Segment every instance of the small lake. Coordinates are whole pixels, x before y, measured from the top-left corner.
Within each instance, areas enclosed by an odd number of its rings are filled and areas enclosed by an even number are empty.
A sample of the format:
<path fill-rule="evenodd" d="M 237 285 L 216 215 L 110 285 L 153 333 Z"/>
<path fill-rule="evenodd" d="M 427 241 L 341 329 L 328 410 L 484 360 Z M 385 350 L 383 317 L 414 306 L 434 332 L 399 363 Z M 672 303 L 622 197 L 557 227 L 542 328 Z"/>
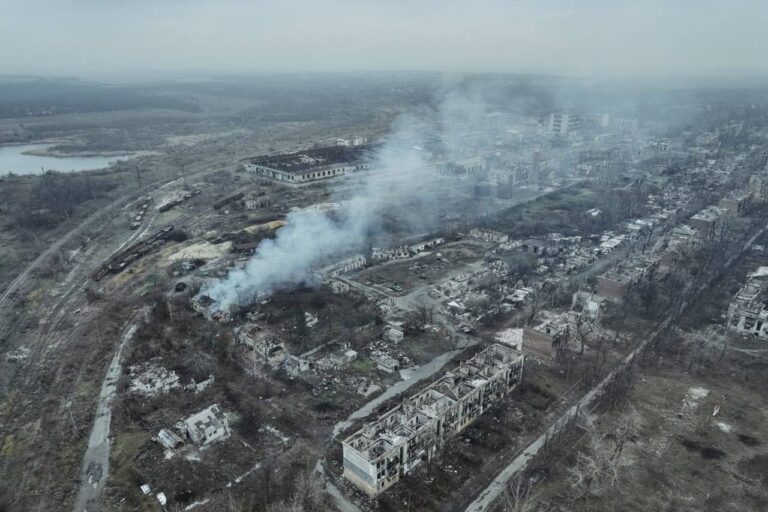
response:
<path fill-rule="evenodd" d="M 131 154 L 112 156 L 82 156 L 60 157 L 28 155 L 22 153 L 32 150 L 38 150 L 52 147 L 52 144 L 29 144 L 23 145 L 0 146 L 0 175 L 6 175 L 12 173 L 20 175 L 41 174 L 42 169 L 64 172 L 71 172 L 100 169 L 108 167 L 110 163 L 131 158 L 136 155 Z"/>

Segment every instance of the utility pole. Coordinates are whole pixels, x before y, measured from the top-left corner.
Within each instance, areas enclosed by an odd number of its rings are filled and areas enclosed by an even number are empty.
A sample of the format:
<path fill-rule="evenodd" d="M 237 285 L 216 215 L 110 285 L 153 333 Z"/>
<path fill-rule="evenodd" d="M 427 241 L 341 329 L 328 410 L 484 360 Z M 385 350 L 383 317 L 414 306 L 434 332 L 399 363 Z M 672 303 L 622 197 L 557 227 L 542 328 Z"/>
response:
<path fill-rule="evenodd" d="M 140 170 L 138 165 L 137 164 L 135 168 L 138 182 L 139 188 L 142 188 L 142 180 Z"/>

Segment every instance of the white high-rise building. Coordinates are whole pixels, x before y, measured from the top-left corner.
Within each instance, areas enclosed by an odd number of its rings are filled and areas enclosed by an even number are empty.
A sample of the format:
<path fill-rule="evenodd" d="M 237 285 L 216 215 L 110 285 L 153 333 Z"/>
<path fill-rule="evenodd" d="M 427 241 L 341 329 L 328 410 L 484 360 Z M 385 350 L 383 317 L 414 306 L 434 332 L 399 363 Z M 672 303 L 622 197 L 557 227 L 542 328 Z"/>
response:
<path fill-rule="evenodd" d="M 561 112 L 552 112 L 549 117 L 549 131 L 552 133 L 556 133 L 565 134 L 582 126 L 582 117 L 580 114 Z"/>

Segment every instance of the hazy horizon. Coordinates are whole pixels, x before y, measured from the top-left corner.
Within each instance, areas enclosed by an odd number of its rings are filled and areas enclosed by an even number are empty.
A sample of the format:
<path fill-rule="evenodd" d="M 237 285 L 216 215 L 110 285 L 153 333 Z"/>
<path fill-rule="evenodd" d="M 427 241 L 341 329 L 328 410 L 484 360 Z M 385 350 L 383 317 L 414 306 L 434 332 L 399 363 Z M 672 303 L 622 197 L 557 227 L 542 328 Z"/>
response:
<path fill-rule="evenodd" d="M 52 75 L 91 78 L 255 73 L 421 71 L 456 73 L 506 72 L 609 78 L 645 75 L 661 76 L 760 77 L 768 74 L 768 62 L 762 51 L 768 44 L 768 3 L 754 0 L 662 2 L 658 0 L 633 4 L 591 0 L 572 5 L 561 0 L 539 2 L 487 0 L 477 2 L 427 1 L 356 2 L 341 0 L 318 2 L 291 0 L 276 5 L 242 0 L 136 1 L 118 4 L 88 0 L 33 0 L 4 6 L 0 26 L 0 45 L 7 50 L 0 65 L 0 75 Z"/>

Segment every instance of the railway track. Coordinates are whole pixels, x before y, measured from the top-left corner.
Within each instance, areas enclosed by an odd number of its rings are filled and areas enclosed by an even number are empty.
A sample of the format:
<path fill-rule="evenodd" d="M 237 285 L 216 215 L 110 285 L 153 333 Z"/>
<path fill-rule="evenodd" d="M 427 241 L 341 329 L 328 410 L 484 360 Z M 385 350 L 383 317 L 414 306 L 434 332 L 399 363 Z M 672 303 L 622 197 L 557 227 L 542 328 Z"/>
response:
<path fill-rule="evenodd" d="M 31 439 L 25 439 L 25 445 L 41 447 L 36 451 L 40 456 L 28 459 L 15 482 L 10 481 L 13 502 L 11 506 L 22 506 L 26 510 L 36 510 L 27 503 L 29 480 L 34 471 L 44 467 L 53 449 L 52 436 L 42 428 L 55 418 L 56 428 L 69 428 L 62 425 L 71 421 L 62 406 L 63 397 L 70 396 L 71 386 L 83 377 L 84 367 L 81 363 L 78 377 L 74 381 L 62 370 L 66 361 L 78 364 L 61 351 L 69 342 L 84 335 L 89 327 L 104 311 L 103 306 L 87 307 L 84 291 L 90 281 L 87 261 L 76 265 L 69 273 L 75 276 L 59 295 L 43 302 L 34 313 L 41 320 L 31 332 L 22 334 L 26 339 L 25 345 L 29 350 L 24 360 L 14 371 L 7 388 L 17 392 L 17 397 L 7 405 L 0 420 L 0 451 L 2 451 L 10 433 L 15 432 L 30 418 L 24 412 L 31 401 L 35 403 L 37 424 Z M 0 297 L 0 336 L 9 332 L 15 320 L 8 314 L 18 291 L 23 289 L 33 271 L 85 229 L 100 219 L 108 218 L 113 210 L 136 200 L 150 190 L 161 190 L 179 181 L 175 179 L 160 186 L 153 184 L 129 196 L 118 199 L 94 213 L 35 258 L 9 285 Z M 155 216 L 146 216 L 146 225 L 134 232 L 113 251 L 113 256 L 138 239 L 150 229 Z M 58 473 L 54 468 L 46 468 L 49 485 Z M 56 364 L 58 366 L 47 386 L 42 383 L 42 376 L 49 375 Z M 187 176 L 186 179 L 194 179 L 216 171 L 206 170 Z M 36 509 L 44 511 L 45 502 L 40 500 Z M 127 285 L 116 292 L 127 291 Z"/>

